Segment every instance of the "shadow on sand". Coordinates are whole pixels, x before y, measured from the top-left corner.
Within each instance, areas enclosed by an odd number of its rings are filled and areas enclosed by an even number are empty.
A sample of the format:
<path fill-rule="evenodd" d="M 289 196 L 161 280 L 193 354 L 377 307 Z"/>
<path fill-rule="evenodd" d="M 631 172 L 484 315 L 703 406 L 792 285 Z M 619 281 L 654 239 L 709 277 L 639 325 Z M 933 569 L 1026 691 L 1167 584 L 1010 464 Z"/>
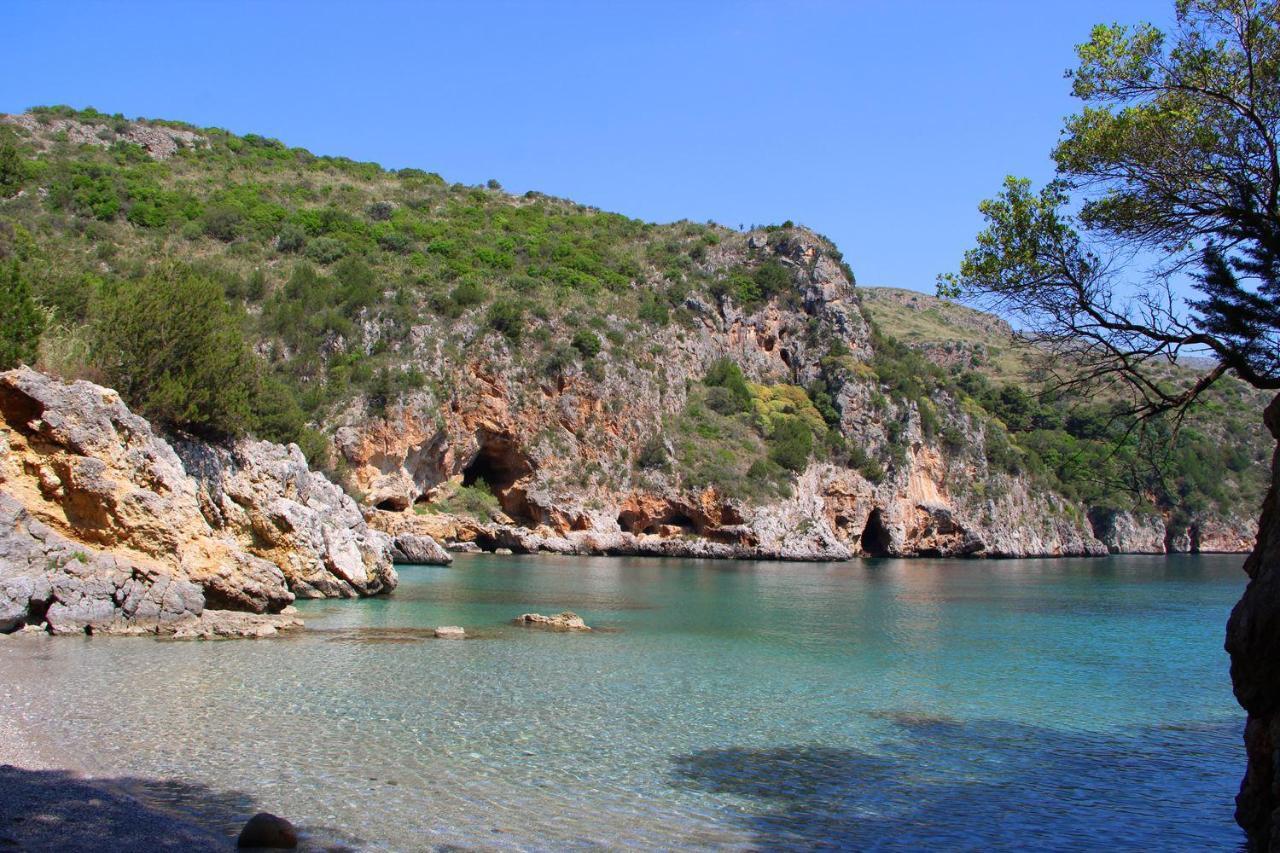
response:
<path fill-rule="evenodd" d="M 219 791 L 203 785 L 177 781 L 131 778 L 90 779 L 64 770 L 30 770 L 0 764 L 0 850 L 43 851 L 73 853 L 110 850 L 189 851 L 234 851 L 236 837 L 247 818 L 262 810 L 250 795 L 237 791 Z M 361 844 L 359 839 L 331 828 L 299 826 L 303 850 L 345 851 Z"/>
<path fill-rule="evenodd" d="M 1179 727 L 1144 727 L 1105 735 L 1061 731 L 995 721 L 961 723 L 910 713 L 887 716 L 897 733 L 873 751 L 802 744 L 762 749 L 729 748 L 709 749 L 674 757 L 673 785 L 726 795 L 725 806 L 735 810 L 761 850 L 864 849 L 893 850 L 950 849 L 1091 849 L 1172 850 L 1241 848 L 1243 837 L 1232 821 L 1232 801 L 1242 760 L 1238 724 Z"/>

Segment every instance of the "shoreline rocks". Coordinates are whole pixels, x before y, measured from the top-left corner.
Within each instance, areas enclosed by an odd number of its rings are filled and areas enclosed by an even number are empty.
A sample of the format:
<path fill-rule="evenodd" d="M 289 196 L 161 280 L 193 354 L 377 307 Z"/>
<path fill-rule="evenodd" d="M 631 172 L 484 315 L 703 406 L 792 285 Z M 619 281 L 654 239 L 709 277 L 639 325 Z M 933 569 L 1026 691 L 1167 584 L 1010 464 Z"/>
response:
<path fill-rule="evenodd" d="M 441 549 L 452 554 L 546 554 L 804 562 L 844 561 L 860 557 L 925 557 L 999 559 L 1105 556 L 1109 554 L 1242 553 L 1249 547 L 1244 524 L 1230 527 L 1192 526 L 1182 549 L 1167 544 L 1164 522 L 1157 516 L 1138 516 L 1126 512 L 1100 511 L 1089 517 L 1094 534 L 1054 527 L 1036 536 L 995 534 L 987 540 L 964 524 L 948 506 L 917 505 L 904 520 L 897 510 L 886 513 L 868 512 L 855 518 L 863 526 L 855 546 L 833 537 L 819 538 L 812 532 L 787 539 L 787 524 L 803 525 L 803 520 L 762 513 L 750 524 L 707 526 L 700 535 L 669 526 L 657 526 L 654 532 L 575 530 L 559 532 L 546 525 L 531 527 L 454 516 L 368 511 L 371 526 L 397 531 L 396 539 L 421 531 L 439 541 Z M 882 540 L 877 544 L 869 542 L 869 533 L 880 524 Z"/>
<path fill-rule="evenodd" d="M 452 555 L 435 540 L 429 536 L 406 533 L 395 536 L 392 542 L 391 557 L 394 564 L 449 565 L 453 560 Z"/>
<path fill-rule="evenodd" d="M 368 527 L 354 501 L 321 475 L 310 470 L 299 449 L 246 439 L 217 446 L 186 436 L 163 437 L 147 421 L 129 411 L 115 391 L 86 382 L 63 383 L 25 367 L 0 373 L 0 632 L 41 624 L 54 634 L 85 633 L 154 634 L 182 636 L 269 636 L 302 624 L 285 609 L 298 597 L 351 597 L 387 593 L 396 583 L 389 536 Z"/>
<path fill-rule="evenodd" d="M 525 613 L 515 619 L 514 624 L 524 627 L 531 627 L 559 631 L 576 631 L 583 632 L 592 630 L 581 617 L 571 611 L 564 611 L 551 617 L 536 613 Z"/>

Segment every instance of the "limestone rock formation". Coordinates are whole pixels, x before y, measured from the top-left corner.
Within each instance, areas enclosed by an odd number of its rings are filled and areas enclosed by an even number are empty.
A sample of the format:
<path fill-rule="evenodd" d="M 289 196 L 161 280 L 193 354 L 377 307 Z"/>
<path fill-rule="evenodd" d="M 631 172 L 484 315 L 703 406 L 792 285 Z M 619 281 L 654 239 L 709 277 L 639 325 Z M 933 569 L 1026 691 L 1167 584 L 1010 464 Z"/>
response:
<path fill-rule="evenodd" d="M 311 470 L 299 448 L 245 439 L 224 447 L 176 437 L 171 441 L 186 470 L 197 481 L 201 510 L 210 527 L 233 537 L 245 550 L 280 566 L 294 595 L 304 598 L 369 596 L 393 589 L 397 580 L 390 561 L 390 540 L 384 533 L 369 528 L 355 502 L 324 476 Z"/>
<path fill-rule="evenodd" d="M 394 537 L 391 552 L 393 562 L 422 565 L 449 565 L 452 561 L 452 556 L 433 537 L 406 533 Z"/>
<path fill-rule="evenodd" d="M 35 518 L 13 498 L 0 491 L 0 632 L 11 632 L 29 623 L 46 624 L 53 633 L 82 632 L 86 629 L 119 630 L 129 627 L 153 629 L 188 618 L 198 618 L 204 610 L 205 598 L 200 586 L 145 557 L 118 556 L 89 549 L 59 534 Z"/>
<path fill-rule="evenodd" d="M 152 157 L 158 160 L 170 159 L 181 148 L 203 145 L 206 140 L 194 132 L 174 127 L 129 122 L 120 132 L 108 127 L 91 125 L 68 118 L 53 118 L 48 121 L 47 132 L 54 136 L 63 135 L 73 146 L 88 145 L 100 148 L 108 148 L 119 141 L 139 145 Z M 30 114 L 0 115 L 0 122 L 17 126 L 28 132 L 36 144 L 42 144 L 43 135 L 32 133 L 39 127 L 40 119 Z"/>
<path fill-rule="evenodd" d="M 452 392 L 446 400 L 429 390 L 413 392 L 377 419 L 354 407 L 341 417 L 333 441 L 367 500 L 373 526 L 391 533 L 431 536 L 451 549 L 837 561 L 855 556 L 1005 556 L 1106 554 L 1079 507 L 1034 486 L 1028 476 L 999 470 L 983 455 L 985 423 L 954 399 L 939 397 L 928 405 L 964 440 L 962 449 L 944 447 L 916 404 L 883 396 L 866 364 L 874 348 L 852 281 L 824 240 L 799 228 L 783 234 L 753 233 L 715 246 L 705 260 L 709 270 L 772 260 L 796 274 L 794 304 L 767 303 L 747 311 L 725 296 L 716 305 L 691 296 L 687 305 L 694 328 L 675 324 L 647 329 L 644 344 L 662 358 L 643 369 L 600 353 L 596 372 L 567 368 L 555 377 L 533 376 L 502 351 L 459 363 L 424 349 L 417 363 Z M 641 469 L 633 463 L 646 443 L 664 437 L 665 420 L 682 412 L 694 384 L 717 359 L 730 358 L 754 381 L 804 387 L 822 378 L 835 340 L 844 352 L 845 380 L 834 401 L 840 434 L 869 458 L 890 460 L 884 476 L 871 481 L 859 469 L 814 459 L 792 482 L 789 495 L 760 500 L 687 485 L 679 467 Z M 488 517 L 413 511 L 478 481 L 486 484 L 500 507 Z"/>
<path fill-rule="evenodd" d="M 1089 518 L 1096 537 L 1103 542 L 1111 553 L 1149 554 L 1162 554 L 1166 552 L 1167 531 L 1163 519 L 1156 515 L 1136 515 L 1130 512 L 1105 509 L 1091 511 Z"/>
<path fill-rule="evenodd" d="M 515 624 L 522 626 L 542 628 L 558 631 L 590 631 L 591 629 L 580 616 L 570 611 L 566 611 L 550 616 L 535 613 L 529 613 L 523 614 L 515 620 Z"/>
<path fill-rule="evenodd" d="M 299 450 L 249 440 L 219 448 L 184 437 L 169 443 L 123 404 L 116 392 L 87 382 L 63 383 L 26 368 L 0 373 L 0 631 L 41 623 L 54 632 L 93 631 L 173 633 L 185 625 L 183 635 L 255 633 L 243 618 L 204 617 L 210 610 L 277 615 L 299 595 L 367 595 L 391 589 L 395 582 L 386 535 L 367 528 L 357 507 L 340 489 L 309 470 Z M 291 618 L 258 620 L 273 631 L 292 622 Z"/>

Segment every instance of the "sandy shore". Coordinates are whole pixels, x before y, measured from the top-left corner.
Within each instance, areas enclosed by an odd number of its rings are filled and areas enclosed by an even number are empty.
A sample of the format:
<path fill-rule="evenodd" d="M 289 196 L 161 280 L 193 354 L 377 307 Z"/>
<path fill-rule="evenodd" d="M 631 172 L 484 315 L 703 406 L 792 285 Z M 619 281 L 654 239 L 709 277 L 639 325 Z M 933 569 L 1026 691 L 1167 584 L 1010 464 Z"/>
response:
<path fill-rule="evenodd" d="M 82 769 L 84 762 L 76 762 L 40 737 L 40 733 L 23 727 L 9 714 L 0 714 L 0 848 L 28 851 L 64 851 L 145 850 L 224 851 L 235 850 L 235 839 L 203 816 L 185 811 L 181 806 L 167 807 L 153 795 L 155 789 L 183 795 L 197 791 L 173 792 L 173 785 L 155 780 L 93 776 Z M 2 640 L 46 642 L 50 640 Z"/>

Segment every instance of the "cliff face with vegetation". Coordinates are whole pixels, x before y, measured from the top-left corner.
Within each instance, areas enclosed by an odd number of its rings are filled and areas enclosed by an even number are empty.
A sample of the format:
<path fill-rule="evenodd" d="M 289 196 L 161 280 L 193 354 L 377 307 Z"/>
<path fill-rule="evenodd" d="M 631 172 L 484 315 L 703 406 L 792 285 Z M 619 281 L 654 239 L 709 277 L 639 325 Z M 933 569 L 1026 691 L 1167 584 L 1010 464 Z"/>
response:
<path fill-rule="evenodd" d="M 534 193 L 515 198 L 496 187 L 451 186 L 432 173 L 320 157 L 259 137 L 59 109 L 0 119 L 0 248 L 10 279 L 28 288 L 44 319 L 31 351 L 44 370 L 112 384 L 148 418 L 206 436 L 253 434 L 298 444 L 363 504 L 374 527 L 491 549 L 835 559 L 858 555 L 1025 555 L 1248 548 L 1266 447 L 1232 384 L 1177 433 L 1130 435 L 1106 402 L 1040 398 L 1033 353 L 1014 347 L 1001 321 L 932 300 L 855 287 L 852 272 L 829 240 L 792 224 L 740 232 L 710 224 L 651 225 Z M 295 569 L 294 588 L 332 591 Z M 209 458 L 193 467 L 221 472 L 226 463 Z"/>

